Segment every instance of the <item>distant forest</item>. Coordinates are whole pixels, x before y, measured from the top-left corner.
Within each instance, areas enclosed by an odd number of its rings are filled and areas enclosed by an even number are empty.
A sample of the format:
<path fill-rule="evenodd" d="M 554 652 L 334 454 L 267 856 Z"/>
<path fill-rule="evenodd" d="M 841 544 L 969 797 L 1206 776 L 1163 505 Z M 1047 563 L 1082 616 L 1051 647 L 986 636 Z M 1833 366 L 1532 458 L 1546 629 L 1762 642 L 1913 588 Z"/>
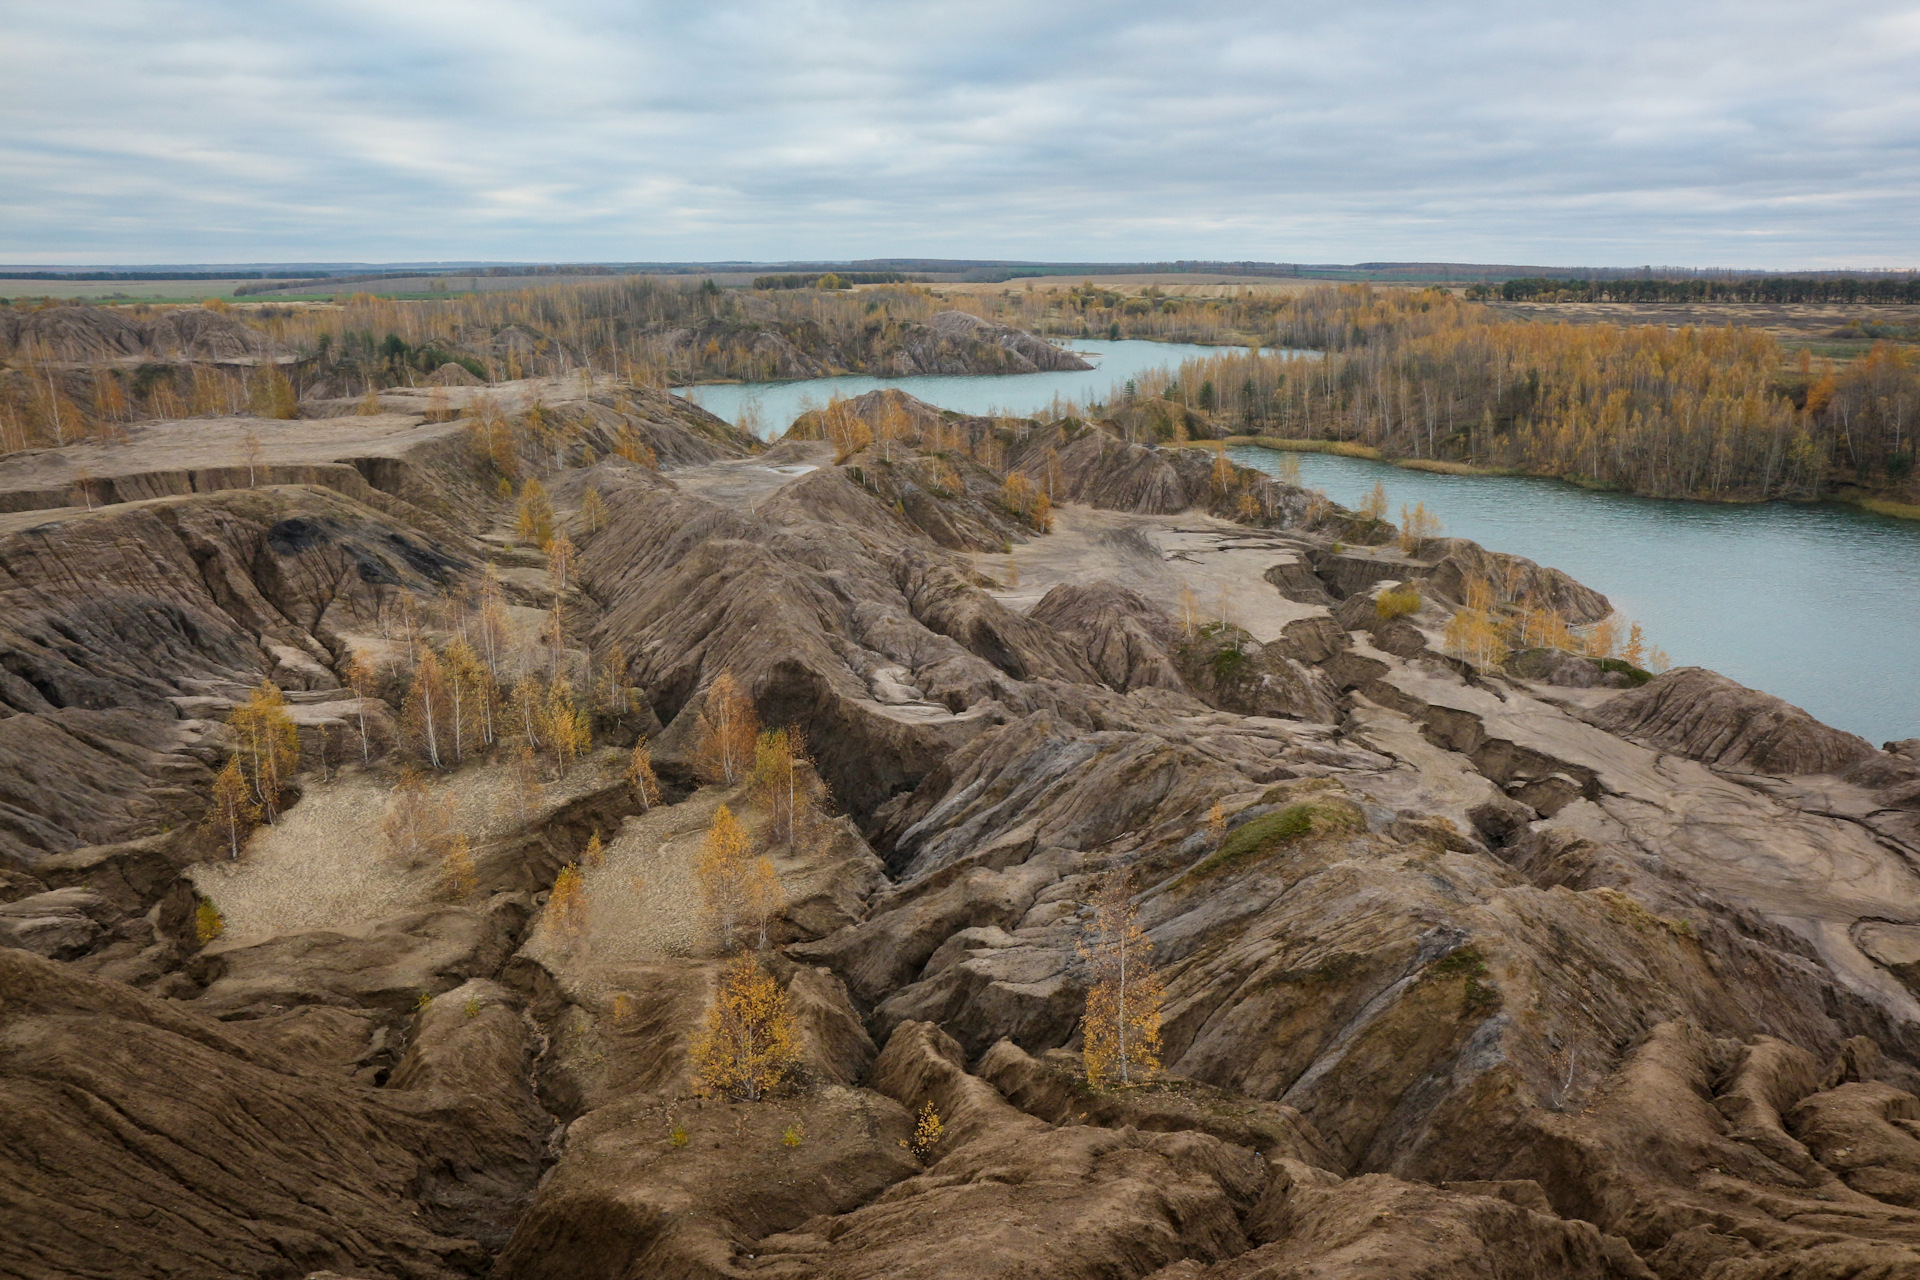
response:
<path fill-rule="evenodd" d="M 1236 352 L 1185 363 L 1177 372 L 1139 378 L 1134 394 L 1196 407 L 1220 431 L 1363 444 L 1390 456 L 1562 477 L 1585 484 L 1658 496 L 1717 499 L 1819 498 L 1843 483 L 1916 500 L 1916 419 L 1920 419 L 1920 366 L 1908 348 L 1878 342 L 1860 359 L 1838 364 L 1786 353 L 1771 335 L 1757 329 L 1515 323 L 1442 290 L 1384 290 L 1350 285 L 1296 296 L 1277 320 L 1278 343 L 1327 351 L 1324 360 Z"/>
<path fill-rule="evenodd" d="M 1920 304 L 1920 276 L 1860 278 L 1780 277 L 1733 279 L 1610 279 L 1598 280 L 1530 278 L 1512 279 L 1498 285 L 1473 285 L 1465 291 L 1472 301 L 1496 298 L 1506 301 L 1657 303 L 1787 303 Z"/>
<path fill-rule="evenodd" d="M 1251 434 L 1366 444 L 1389 456 L 1526 472 L 1658 496 L 1723 499 L 1824 497 L 1843 485 L 1920 502 L 1914 434 L 1920 414 L 1920 365 L 1911 346 L 1879 341 L 1856 360 L 1822 361 L 1757 329 L 1518 322 L 1448 291 L 1345 286 L 1207 297 L 1177 297 L 1152 288 L 1129 294 L 1086 283 L 1055 291 L 1017 287 L 942 297 L 914 284 L 738 290 L 632 277 L 426 301 L 396 301 L 359 293 L 337 308 L 263 307 L 244 317 L 289 355 L 290 388 L 270 365 L 250 380 L 212 365 L 116 369 L 92 354 L 47 347 L 0 352 L 0 452 L 44 444 L 137 419 L 242 410 L 292 413 L 292 394 L 351 394 L 415 381 L 448 361 L 490 381 L 594 369 L 655 385 L 710 378 L 766 379 L 885 367 L 886 360 L 924 337 L 935 313 L 953 308 L 1043 333 L 1212 342 L 1221 354 L 1138 380 L 1124 398 L 1079 410 L 1093 417 L 1151 421 L 1165 436 Z M 1324 351 L 1325 359 L 1254 353 L 1254 347 Z"/>

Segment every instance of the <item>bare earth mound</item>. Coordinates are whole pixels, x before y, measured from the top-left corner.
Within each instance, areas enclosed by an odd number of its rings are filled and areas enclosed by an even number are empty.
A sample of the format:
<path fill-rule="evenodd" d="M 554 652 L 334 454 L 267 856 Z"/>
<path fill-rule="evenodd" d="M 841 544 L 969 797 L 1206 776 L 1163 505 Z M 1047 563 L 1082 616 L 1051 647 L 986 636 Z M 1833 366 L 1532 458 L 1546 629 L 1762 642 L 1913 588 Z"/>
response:
<path fill-rule="evenodd" d="M 0 1272 L 30 1277 L 273 1276 L 827 1279 L 1041 1275 L 1067 1280 L 1820 1279 L 1920 1275 L 1920 747 L 1872 747 L 1707 671 L 1677 670 L 1630 690 L 1567 653 L 1477 666 L 1448 635 L 1487 580 L 1590 622 L 1611 606 L 1565 574 L 1453 538 L 1399 548 L 1392 528 L 1191 449 L 1136 446 L 1113 424 L 963 419 L 890 392 L 839 405 L 770 450 L 666 392 L 583 376 L 470 386 L 451 373 L 431 386 L 313 399 L 303 421 L 197 418 L 0 463 L 0 1063 Z M 1121 876 L 1158 976 L 1158 1071 L 1089 1084 L 1093 925 Z M 283 814 L 232 853 L 210 821 L 213 778 L 248 742 L 242 704 L 269 678 L 284 692 L 292 742 Z M 751 1102 L 711 1053 L 728 1028 L 772 1009 L 784 1074 Z M 937 316 L 914 359 L 1049 360 L 1014 336 Z M 746 712 L 804 736 L 806 760 L 727 732 Z M 471 337 L 511 356 L 538 340 L 514 327 Z M 642 739 L 653 785 L 628 781 Z M 253 477 L 230 455 L 258 434 Z"/>

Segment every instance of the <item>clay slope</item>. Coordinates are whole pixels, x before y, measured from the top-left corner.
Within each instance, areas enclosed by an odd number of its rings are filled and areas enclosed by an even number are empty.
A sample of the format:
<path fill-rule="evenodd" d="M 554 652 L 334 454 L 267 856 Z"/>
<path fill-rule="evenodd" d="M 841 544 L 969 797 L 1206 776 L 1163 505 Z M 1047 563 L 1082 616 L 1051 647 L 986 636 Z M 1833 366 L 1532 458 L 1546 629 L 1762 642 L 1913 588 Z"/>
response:
<path fill-rule="evenodd" d="M 139 359 L 248 364 L 292 360 L 294 354 L 232 314 L 199 308 L 168 308 L 147 317 L 135 317 L 118 308 L 65 305 L 32 310 L 14 307 L 0 308 L 0 355 L 24 354 L 41 361 L 81 364 Z"/>
<path fill-rule="evenodd" d="M 667 356 L 675 369 L 699 367 L 700 353 L 711 345 L 710 355 L 723 352 L 731 367 L 747 366 L 770 378 L 810 378 L 848 370 L 883 376 L 1002 374 L 1091 369 L 1092 365 L 1037 335 L 960 312 L 937 311 L 926 324 L 891 320 L 869 324 L 862 335 L 836 340 L 814 324 L 783 322 L 771 313 L 756 314 L 755 298 L 741 300 L 751 320 L 745 325 L 735 318 L 668 330 L 663 336 Z"/>
<path fill-rule="evenodd" d="M 574 437 L 530 456 L 582 548 L 564 587 L 483 496 L 472 451 L 407 471 L 451 510 L 442 539 L 338 489 L 280 485 L 66 512 L 4 544 L 19 607 L 0 731 L 65 737 L 112 760 L 80 771 L 111 805 L 18 790 L 0 928 L 16 989 L 0 1012 L 0 1083 L 8 1093 L 22 1274 L 491 1274 L 510 1277 L 1391 1277 L 1835 1277 L 1920 1272 L 1920 847 L 1910 821 L 1920 750 L 1874 751 L 1704 673 L 1680 671 L 1627 691 L 1554 662 L 1480 670 L 1442 646 L 1469 579 L 1491 579 L 1595 619 L 1607 601 L 1555 571 L 1453 539 L 1395 550 L 1390 529 L 1195 450 L 1149 449 L 1084 423 L 990 423 L 883 395 L 842 410 L 891 425 L 863 448 L 797 437 L 761 454 L 662 403 L 658 472 L 592 445 L 640 412 L 593 395 L 541 403 Z M 274 670 L 342 727 L 341 660 L 381 645 L 381 609 L 467 583 L 492 558 L 533 635 L 563 609 L 572 629 L 542 661 L 605 673 L 638 701 L 596 724 L 603 745 L 517 808 L 501 760 L 445 768 L 429 784 L 473 840 L 474 884 L 462 893 L 379 852 L 393 762 L 309 761 L 298 806 L 229 864 L 183 835 L 96 812 L 192 814 L 220 748 L 219 699 Z M 723 802 L 769 859 L 781 890 L 760 962 L 794 1007 L 800 1056 L 789 1088 L 756 1103 L 700 1095 L 692 1052 L 729 959 L 693 870 Z M 1090 899 L 1125 876 L 1165 986 L 1159 1078 L 1091 1089 L 1082 1062 Z M 768 724 L 800 727 L 839 812 L 807 838 L 783 838 L 762 793 L 698 776 L 698 722 L 724 672 Z M 644 806 L 621 779 L 626 746 L 647 731 L 667 794 Z M 1013 501 L 1010 471 L 1057 494 L 1051 533 Z M 561 865 L 577 861 L 585 907 L 563 913 L 546 896 Z M 227 904 L 225 933 L 199 939 L 190 916 L 203 895 Z M 79 570 L 141 545 L 104 594 Z M 1384 617 L 1376 596 L 1417 583 L 1418 610 Z M 916 1149 L 914 1123 L 931 1105 L 945 1133 Z M 495 391 L 504 417 L 532 409 L 524 388 Z M 92 1168 L 82 1215 L 54 1214 Z M 580 521 L 590 487 L 607 521 Z"/>

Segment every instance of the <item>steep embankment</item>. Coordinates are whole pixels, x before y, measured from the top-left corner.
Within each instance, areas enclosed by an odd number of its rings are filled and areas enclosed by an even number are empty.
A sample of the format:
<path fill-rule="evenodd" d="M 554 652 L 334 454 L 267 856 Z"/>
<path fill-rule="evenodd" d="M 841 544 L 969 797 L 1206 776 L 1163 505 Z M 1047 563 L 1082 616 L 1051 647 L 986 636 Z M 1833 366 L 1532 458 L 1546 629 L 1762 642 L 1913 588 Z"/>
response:
<path fill-rule="evenodd" d="M 1442 649 L 1470 581 L 1492 579 L 1585 620 L 1608 603 L 1563 575 L 1453 539 L 1397 550 L 1382 527 L 1203 453 L 1142 448 L 1073 422 L 1006 427 L 883 396 L 850 405 L 869 443 L 830 423 L 757 456 L 672 400 L 647 428 L 661 471 L 606 455 L 614 396 L 552 389 L 537 419 L 577 424 L 571 444 L 523 436 L 582 552 L 565 584 L 507 530 L 461 429 L 403 422 L 379 433 L 418 490 L 387 510 L 337 488 L 283 484 L 44 513 L 0 544 L 13 599 L 0 743 L 70 739 L 102 755 L 11 796 L 4 928 L 51 960 L 0 950 L 0 1130 L 6 1267 L 27 1275 L 289 1274 L 605 1276 L 1517 1277 L 1833 1277 L 1920 1269 L 1920 1087 L 1919 745 L 1877 750 L 1707 673 L 1677 670 L 1634 689 L 1571 654 L 1483 671 Z M 649 729 L 667 801 L 642 805 L 604 749 L 530 795 L 500 759 L 444 771 L 429 786 L 474 850 L 470 885 L 384 853 L 381 802 L 396 760 L 358 764 L 357 702 L 334 686 L 350 653 L 399 655 L 395 609 L 470 583 L 487 558 L 501 567 L 529 641 L 566 619 L 565 644 L 529 656 L 639 693 L 599 725 L 616 746 Z M 689 1057 L 726 960 L 702 920 L 694 863 L 722 802 L 740 815 L 778 877 L 765 961 L 796 1010 L 801 1058 L 794 1088 L 759 1103 L 694 1098 Z M 270 670 L 300 687 L 314 752 L 290 817 L 222 864 L 187 823 L 226 740 L 222 701 Z M 1090 1091 L 1079 1076 L 1088 901 L 1115 873 L 1127 874 L 1163 980 L 1163 1083 Z M 799 726 L 844 816 L 787 841 L 763 795 L 692 782 L 699 732 L 725 671 L 768 723 Z M 546 891 L 594 833 L 605 843 L 566 906 Z M 197 940 L 188 917 L 199 893 L 230 904 L 227 934 Z M 66 774 L 119 801 L 128 818 L 102 824 Z M 1383 587 L 1416 584 L 1413 613 L 1376 607 Z M 946 1133 L 916 1148 L 914 1119 L 931 1103 Z M 359 455 L 374 419 L 336 419 Z"/>

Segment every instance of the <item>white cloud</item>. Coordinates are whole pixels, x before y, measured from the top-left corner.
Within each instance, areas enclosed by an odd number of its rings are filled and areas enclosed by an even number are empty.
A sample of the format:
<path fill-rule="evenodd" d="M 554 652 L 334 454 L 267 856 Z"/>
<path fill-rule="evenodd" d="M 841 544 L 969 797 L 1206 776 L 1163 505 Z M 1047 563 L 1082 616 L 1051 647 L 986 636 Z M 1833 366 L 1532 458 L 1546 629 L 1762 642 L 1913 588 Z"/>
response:
<path fill-rule="evenodd" d="M 270 6 L 226 0 L 0 0 L 0 260 L 93 262 L 455 258 L 636 260 L 921 255 L 1050 258 L 1454 259 L 1580 264 L 1659 262 L 1765 266 L 1916 263 L 1920 254 L 1920 18 L 1914 4 L 1869 0 L 1843 11 L 1762 0 L 1636 0 L 1578 9 L 1524 3 L 1102 3 L 595 0 L 295 0 Z"/>

